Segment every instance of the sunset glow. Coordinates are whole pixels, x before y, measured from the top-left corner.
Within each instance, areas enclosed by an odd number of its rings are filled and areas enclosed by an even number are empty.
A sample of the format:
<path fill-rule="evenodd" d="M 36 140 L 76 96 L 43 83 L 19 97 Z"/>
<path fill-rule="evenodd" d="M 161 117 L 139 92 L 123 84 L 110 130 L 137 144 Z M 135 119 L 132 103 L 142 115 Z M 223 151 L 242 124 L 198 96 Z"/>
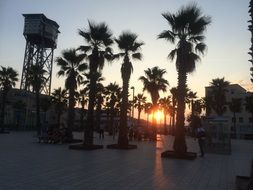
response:
<path fill-rule="evenodd" d="M 155 112 L 154 116 L 157 122 L 159 122 L 164 116 L 163 112 L 159 110 Z"/>

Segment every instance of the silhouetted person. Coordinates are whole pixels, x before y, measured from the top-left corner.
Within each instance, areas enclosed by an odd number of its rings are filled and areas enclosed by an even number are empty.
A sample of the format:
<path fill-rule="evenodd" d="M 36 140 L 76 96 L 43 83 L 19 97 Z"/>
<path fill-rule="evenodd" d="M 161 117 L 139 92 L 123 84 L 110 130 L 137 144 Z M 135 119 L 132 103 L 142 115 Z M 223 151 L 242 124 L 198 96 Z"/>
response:
<path fill-rule="evenodd" d="M 102 123 L 100 124 L 99 135 L 99 139 L 104 139 L 104 130 L 105 126 L 104 125 L 106 124 Z"/>
<path fill-rule="evenodd" d="M 197 137 L 200 150 L 201 154 L 200 156 L 203 157 L 204 155 L 204 150 L 205 136 L 205 129 L 201 126 L 197 128 L 196 131 L 196 137 Z"/>

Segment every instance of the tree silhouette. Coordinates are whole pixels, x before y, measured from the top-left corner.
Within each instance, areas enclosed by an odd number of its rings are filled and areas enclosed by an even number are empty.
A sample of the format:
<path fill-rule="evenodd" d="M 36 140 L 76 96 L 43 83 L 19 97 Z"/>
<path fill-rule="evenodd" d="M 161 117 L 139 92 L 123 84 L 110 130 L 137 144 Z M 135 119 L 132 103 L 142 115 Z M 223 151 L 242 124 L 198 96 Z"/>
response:
<path fill-rule="evenodd" d="M 52 95 L 52 102 L 54 106 L 55 111 L 57 115 L 57 119 L 56 117 L 57 123 L 57 127 L 60 128 L 60 119 L 62 114 L 64 110 L 67 105 L 67 91 L 66 89 L 62 89 L 60 86 L 58 89 L 54 89 L 54 92 L 53 90 L 51 97 Z"/>
<path fill-rule="evenodd" d="M 89 91 L 89 98 L 87 118 L 87 126 L 84 130 L 84 144 L 89 145 L 93 145 L 93 140 L 94 118 L 94 112 L 96 101 L 96 94 L 97 90 L 96 81 L 96 73 L 102 70 L 104 66 L 105 60 L 112 61 L 112 50 L 110 47 L 113 43 L 112 34 L 108 27 L 105 23 L 100 23 L 98 24 L 88 21 L 88 29 L 79 30 L 79 35 L 82 36 L 85 41 L 86 45 L 79 48 L 87 56 L 89 63 L 90 86 Z"/>
<path fill-rule="evenodd" d="M 226 94 L 227 89 L 226 89 L 230 83 L 224 79 L 224 76 L 223 78 L 219 78 L 213 79 L 211 83 L 210 84 L 211 90 L 212 88 L 211 93 L 209 96 L 210 96 L 211 104 L 212 109 L 218 114 L 216 115 L 222 116 L 225 111 L 226 111 L 226 107 L 225 107 L 227 103 L 226 100 Z"/>
<path fill-rule="evenodd" d="M 169 84 L 167 80 L 165 78 L 164 80 L 164 75 L 166 72 L 166 70 L 165 69 L 161 69 L 157 66 L 150 69 L 149 67 L 147 70 L 144 70 L 145 76 L 142 76 L 138 79 L 142 81 L 144 86 L 143 88 L 144 92 L 145 90 L 150 93 L 153 105 L 156 106 L 158 102 L 160 95 L 159 97 L 159 92 L 160 90 L 164 92 L 166 92 L 167 87 Z"/>
<path fill-rule="evenodd" d="M 138 95 L 134 97 L 134 101 L 133 104 L 134 102 L 134 107 L 137 108 L 138 112 L 138 126 L 140 126 L 140 117 L 142 110 L 144 110 L 145 105 L 146 101 L 146 97 L 142 94 L 136 94 Z"/>
<path fill-rule="evenodd" d="M 40 110 L 41 106 L 40 101 L 40 93 L 42 89 L 43 85 L 46 80 L 45 76 L 46 72 L 47 71 L 43 69 L 43 65 L 35 64 L 36 65 L 31 65 L 30 69 L 28 71 L 27 81 L 29 82 L 31 87 L 32 87 L 33 92 L 35 92 L 36 102 L 36 121 L 37 135 L 40 136 L 41 134 L 41 125 Z"/>
<path fill-rule="evenodd" d="M 58 66 L 60 67 L 60 69 L 58 73 L 58 76 L 65 76 L 67 77 L 65 81 L 65 87 L 68 91 L 68 113 L 67 126 L 69 130 L 72 130 L 74 123 L 75 116 L 75 112 L 74 108 L 76 103 L 75 98 L 76 90 L 83 80 L 83 73 L 87 68 L 87 64 L 83 62 L 85 55 L 83 54 L 77 54 L 76 49 L 67 49 L 69 50 L 64 50 L 62 53 L 62 57 L 57 57 L 56 61 Z"/>
<path fill-rule="evenodd" d="M 170 29 L 166 30 L 159 34 L 158 38 L 162 38 L 174 44 L 176 43 L 176 48 L 169 53 L 168 57 L 172 60 L 176 59 L 176 67 L 178 74 L 178 94 L 177 98 L 178 102 L 176 124 L 176 128 L 175 139 L 173 147 L 175 151 L 180 154 L 186 153 L 187 149 L 185 140 L 184 127 L 184 122 L 185 118 L 184 114 L 185 110 L 186 83 L 187 79 L 187 74 L 193 72 L 196 66 L 196 62 L 200 60 L 198 53 L 202 54 L 205 52 L 206 46 L 203 41 L 204 41 L 204 33 L 206 29 L 207 25 L 209 25 L 211 21 L 210 17 L 206 16 L 202 16 L 201 10 L 194 4 L 190 4 L 190 5 L 183 7 L 177 12 L 175 14 L 169 13 L 165 13 L 161 15 L 169 22 Z"/>
<path fill-rule="evenodd" d="M 117 39 L 115 39 L 119 49 L 121 52 L 116 56 L 121 57 L 123 57 L 123 62 L 121 68 L 121 77 L 123 82 L 122 89 L 122 99 L 120 109 L 120 121 L 119 132 L 118 145 L 123 148 L 128 146 L 129 141 L 128 140 L 127 118 L 128 102 L 128 96 L 129 82 L 131 74 L 133 70 L 132 61 L 131 63 L 130 56 L 133 58 L 131 59 L 140 60 L 142 59 L 142 55 L 139 51 L 141 47 L 144 43 L 140 42 L 137 41 L 137 35 L 133 33 L 129 32 L 122 32 Z"/>
<path fill-rule="evenodd" d="M 18 80 L 18 74 L 13 68 L 9 67 L 2 67 L 1 65 L 0 74 L 0 90 L 2 91 L 1 106 L 0 124 L 0 132 L 4 132 L 4 124 L 5 110 L 6 100 L 8 93 L 12 87 L 14 87 L 16 83 Z"/>

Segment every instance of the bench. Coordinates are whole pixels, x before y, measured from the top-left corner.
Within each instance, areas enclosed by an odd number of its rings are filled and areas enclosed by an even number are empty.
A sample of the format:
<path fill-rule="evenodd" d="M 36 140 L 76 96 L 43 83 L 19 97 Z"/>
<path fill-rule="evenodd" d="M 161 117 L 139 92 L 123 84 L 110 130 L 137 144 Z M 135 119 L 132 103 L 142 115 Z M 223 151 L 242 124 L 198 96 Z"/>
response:
<path fill-rule="evenodd" d="M 252 159 L 251 168 L 250 176 L 236 176 L 236 185 L 238 190 L 253 190 L 253 161 Z"/>

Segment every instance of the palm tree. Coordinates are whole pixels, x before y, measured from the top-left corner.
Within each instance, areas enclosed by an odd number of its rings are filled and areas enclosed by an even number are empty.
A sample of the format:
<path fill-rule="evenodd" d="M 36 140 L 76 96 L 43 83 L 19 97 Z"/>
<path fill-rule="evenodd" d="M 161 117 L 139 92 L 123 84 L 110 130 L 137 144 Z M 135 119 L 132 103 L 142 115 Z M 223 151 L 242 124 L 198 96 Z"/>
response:
<path fill-rule="evenodd" d="M 140 117 L 141 113 L 145 106 L 146 101 L 146 97 L 142 94 L 136 94 L 138 95 L 134 97 L 134 107 L 137 108 L 138 112 L 138 126 L 140 126 Z"/>
<path fill-rule="evenodd" d="M 88 74 L 86 73 L 85 75 L 87 79 L 81 83 L 86 86 L 85 89 L 86 93 L 90 94 L 89 93 L 90 89 L 90 82 L 92 77 L 94 78 L 96 82 L 96 91 L 95 102 L 94 106 L 96 107 L 96 119 L 94 123 L 96 130 L 99 130 L 100 126 L 100 117 L 101 113 L 102 105 L 104 101 L 103 92 L 104 94 L 105 89 L 103 84 L 102 83 L 105 79 L 106 78 L 102 77 L 102 73 L 100 72 L 96 72 L 98 73 L 94 73 L 93 76 L 89 73 Z M 89 102 L 89 99 L 88 100 Z"/>
<path fill-rule="evenodd" d="M 233 116 L 234 130 L 235 135 L 236 133 L 236 113 L 237 113 L 241 112 L 242 108 L 242 99 L 240 98 L 232 98 L 231 102 L 229 104 L 229 108 L 232 113 L 233 111 Z"/>
<path fill-rule="evenodd" d="M 85 107 L 88 103 L 88 88 L 86 87 L 82 89 L 81 89 L 78 94 L 78 101 L 81 106 L 80 117 L 80 123 L 81 129 L 85 130 L 84 129 L 84 119 L 85 111 Z"/>
<path fill-rule="evenodd" d="M 144 70 L 145 74 L 145 76 L 142 76 L 138 79 L 142 81 L 144 86 L 143 90 L 145 91 L 145 90 L 150 93 L 153 105 L 156 106 L 158 102 L 159 97 L 159 91 L 161 90 L 166 93 L 166 89 L 169 84 L 167 80 L 163 78 L 165 76 L 163 76 L 166 72 L 166 70 L 165 69 L 161 69 L 157 66 L 150 69 L 149 67 L 147 70 Z"/>
<path fill-rule="evenodd" d="M 74 49 L 67 49 L 69 50 L 64 50 L 62 53 L 62 57 L 57 57 L 56 59 L 57 65 L 61 68 L 58 72 L 58 76 L 66 76 L 65 85 L 66 90 L 68 90 L 68 113 L 67 126 L 70 131 L 72 131 L 72 126 L 74 125 L 75 113 L 74 106 L 75 108 L 75 96 L 77 87 L 81 84 L 81 82 L 83 79 L 82 73 L 87 69 L 87 64 L 83 62 L 85 55 L 83 54 L 77 54 L 76 50 Z"/>
<path fill-rule="evenodd" d="M 249 96 L 248 95 L 245 99 L 245 108 L 251 115 L 252 120 L 253 118 L 253 93 L 250 93 Z M 252 121 L 252 125 L 253 127 L 253 123 Z"/>
<path fill-rule="evenodd" d="M 142 55 L 139 51 L 141 47 L 144 43 L 142 42 L 138 42 L 137 39 L 137 35 L 133 33 L 129 32 L 124 32 L 116 39 L 115 40 L 118 46 L 118 47 L 121 51 L 122 52 L 118 54 L 119 57 L 123 57 L 123 62 L 121 68 L 121 75 L 123 83 L 122 92 L 122 100 L 120 108 L 120 123 L 119 134 L 118 143 L 119 147 L 128 147 L 128 140 L 127 133 L 128 135 L 127 122 L 127 118 L 128 100 L 128 96 L 129 82 L 131 74 L 133 70 L 132 61 L 131 63 L 130 56 L 133 58 L 131 59 L 140 60 L 142 59 Z"/>
<path fill-rule="evenodd" d="M 40 93 L 42 89 L 43 85 L 46 80 L 45 73 L 46 75 L 46 70 L 43 69 L 43 65 L 35 64 L 36 65 L 31 65 L 30 69 L 28 72 L 27 82 L 28 80 L 32 89 L 34 93 L 35 91 L 36 103 L 36 119 L 37 135 L 40 136 L 41 134 L 41 125 L 40 110 L 41 106 L 40 101 Z"/>
<path fill-rule="evenodd" d="M 54 106 L 54 108 L 57 114 L 57 126 L 59 129 L 60 125 L 60 119 L 64 109 L 66 107 L 67 103 L 67 91 L 66 89 L 62 89 L 60 86 L 58 89 L 54 89 L 54 91 L 52 93 L 52 102 Z"/>
<path fill-rule="evenodd" d="M 79 34 L 83 37 L 87 45 L 83 46 L 80 46 L 80 50 L 86 54 L 89 61 L 89 67 L 90 81 L 89 100 L 88 107 L 87 122 L 88 126 L 84 130 L 85 133 L 84 138 L 84 144 L 89 145 L 93 145 L 93 139 L 94 117 L 94 113 L 96 94 L 97 91 L 96 86 L 96 79 L 95 74 L 98 70 L 102 71 L 105 61 L 106 60 L 112 60 L 112 50 L 110 47 L 113 43 L 112 34 L 108 27 L 105 23 L 101 23 L 97 24 L 88 21 L 89 26 L 88 30 L 84 29 L 85 30 L 79 30 Z"/>
<path fill-rule="evenodd" d="M 166 118 L 171 109 L 171 96 L 169 96 L 159 99 L 159 105 L 160 105 L 164 112 L 164 133 L 166 134 L 168 133 L 166 125 L 167 125 L 166 122 Z"/>
<path fill-rule="evenodd" d="M 13 68 L 9 67 L 6 68 L 6 67 L 1 66 L 0 75 L 0 89 L 2 92 L 1 107 L 0 124 L 0 132 L 4 132 L 4 124 L 5 110 L 6 100 L 8 93 L 12 87 L 14 87 L 16 83 L 18 80 L 18 74 Z"/>
<path fill-rule="evenodd" d="M 174 134 L 175 128 L 175 117 L 177 106 L 176 108 L 177 104 L 177 89 L 178 88 L 174 87 L 170 89 L 170 92 L 172 96 L 172 113 L 171 111 L 172 119 L 172 128 L 171 126 L 172 130 L 173 135 Z"/>
<path fill-rule="evenodd" d="M 152 110 L 152 103 L 151 102 L 147 102 L 146 104 L 145 102 L 144 109 L 144 110 L 147 115 L 147 127 L 148 129 L 149 119 L 149 115 L 151 114 Z"/>
<path fill-rule="evenodd" d="M 169 53 L 168 57 L 172 60 L 176 59 L 176 67 L 178 74 L 178 94 L 177 98 L 178 102 L 176 124 L 176 130 L 175 139 L 173 147 L 176 153 L 183 154 L 187 152 L 186 142 L 185 141 L 184 127 L 185 115 L 184 117 L 185 109 L 186 83 L 187 79 L 187 74 L 193 72 L 196 66 L 196 62 L 200 60 L 198 53 L 202 54 L 205 52 L 206 46 L 203 42 L 204 40 L 204 33 L 206 29 L 207 25 L 211 24 L 211 19 L 207 16 L 203 16 L 200 9 L 194 4 L 192 4 L 181 8 L 176 14 L 168 13 L 161 14 L 168 22 L 170 29 L 166 30 L 159 34 L 158 38 L 162 38 L 174 44 L 177 43 L 176 48 Z"/>
<path fill-rule="evenodd" d="M 203 108 L 205 109 L 206 115 L 207 116 L 209 116 L 211 114 L 212 106 L 212 97 L 211 96 L 207 96 L 202 98 L 203 104 Z"/>
<path fill-rule="evenodd" d="M 190 104 L 189 105 L 189 109 L 191 109 L 191 113 L 193 116 L 194 112 L 194 101 L 197 97 L 197 92 L 194 92 L 190 90 L 190 91 L 187 92 L 186 97 L 186 103 Z"/>
<path fill-rule="evenodd" d="M 121 89 L 118 84 L 117 85 L 115 81 L 114 83 L 111 83 L 105 87 L 105 93 L 107 96 L 107 98 L 106 98 L 108 102 L 110 118 L 109 123 L 109 135 L 111 135 L 113 134 L 114 118 L 116 115 L 116 111 L 115 107 L 117 102 L 118 102 L 119 96 L 121 92 Z"/>
<path fill-rule="evenodd" d="M 213 110 L 218 114 L 216 115 L 222 116 L 226 109 L 225 105 L 227 104 L 226 100 L 226 96 L 225 94 L 227 90 L 226 88 L 230 83 L 227 81 L 225 81 L 224 76 L 223 78 L 219 78 L 213 79 L 211 83 L 210 84 L 211 89 L 212 87 L 211 96 L 211 106 Z"/>

